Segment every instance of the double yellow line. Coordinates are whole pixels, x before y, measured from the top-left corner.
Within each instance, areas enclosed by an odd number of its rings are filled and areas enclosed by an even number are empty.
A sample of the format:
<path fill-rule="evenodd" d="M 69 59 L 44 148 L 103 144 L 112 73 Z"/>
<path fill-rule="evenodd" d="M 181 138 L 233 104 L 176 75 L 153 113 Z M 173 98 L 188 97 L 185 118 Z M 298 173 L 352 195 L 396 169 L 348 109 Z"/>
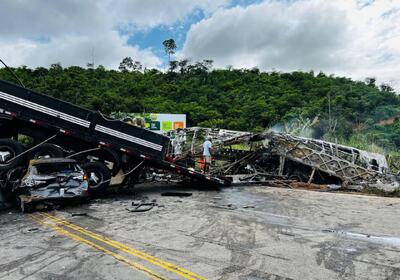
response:
<path fill-rule="evenodd" d="M 67 221 L 46 213 L 37 213 L 31 215 L 31 218 L 39 223 L 50 227 L 60 233 L 103 252 L 130 266 L 130 267 L 145 273 L 155 279 L 167 279 L 167 278 L 150 269 L 143 266 L 105 248 L 99 244 L 93 242 L 90 240 L 95 240 L 114 248 L 118 250 L 162 268 L 168 271 L 183 277 L 184 279 L 195 280 L 205 280 L 206 278 L 155 257 L 119 242 L 95 233 Z M 70 231 L 71 230 L 77 232 L 79 235 Z M 89 240 L 85 238 L 83 237 L 89 237 Z"/>

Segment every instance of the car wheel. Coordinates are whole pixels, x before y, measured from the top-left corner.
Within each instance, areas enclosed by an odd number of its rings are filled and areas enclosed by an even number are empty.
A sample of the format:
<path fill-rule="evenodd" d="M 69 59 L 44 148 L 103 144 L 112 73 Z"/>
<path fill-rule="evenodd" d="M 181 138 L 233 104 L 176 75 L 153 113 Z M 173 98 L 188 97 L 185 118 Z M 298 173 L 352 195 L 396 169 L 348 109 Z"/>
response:
<path fill-rule="evenodd" d="M 18 166 L 24 163 L 24 159 L 25 160 L 23 156 L 17 157 L 15 157 L 22 153 L 24 149 L 22 145 L 16 141 L 11 139 L 0 139 L 0 171 L 6 171 Z"/>
<path fill-rule="evenodd" d="M 109 186 L 111 177 L 111 173 L 107 166 L 104 164 L 100 162 L 89 162 L 82 165 L 83 169 L 88 176 L 89 178 L 89 192 L 92 193 L 98 194 L 104 192 L 107 188 Z"/>

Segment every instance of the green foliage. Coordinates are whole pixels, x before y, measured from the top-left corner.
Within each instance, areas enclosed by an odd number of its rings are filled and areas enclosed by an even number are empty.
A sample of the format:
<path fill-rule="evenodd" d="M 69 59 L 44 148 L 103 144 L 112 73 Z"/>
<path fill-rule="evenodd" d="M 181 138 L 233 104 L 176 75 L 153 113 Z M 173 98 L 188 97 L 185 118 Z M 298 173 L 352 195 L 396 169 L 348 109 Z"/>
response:
<path fill-rule="evenodd" d="M 348 146 L 376 153 L 385 153 L 385 150 L 374 141 L 372 139 L 368 139 L 365 134 L 357 132 L 353 134 L 348 138 L 341 137 L 334 139 L 328 139 L 332 142 L 335 142 Z"/>
<path fill-rule="evenodd" d="M 313 124 L 312 137 L 335 139 L 342 143 L 363 148 L 378 150 L 380 146 L 388 151 L 397 149 L 400 145 L 400 125 L 398 121 L 389 125 L 378 125 L 378 121 L 396 116 L 400 113 L 400 99 L 389 86 L 376 87 L 374 78 L 368 79 L 366 83 L 342 77 L 327 76 L 322 72 L 315 76 L 313 72 L 298 72 L 286 73 L 274 72 L 266 73 L 256 69 L 240 69 L 212 70 L 212 60 L 191 63 L 187 60 L 171 61 L 169 70 L 164 72 L 154 69 L 142 69 L 141 63 L 126 57 L 121 63 L 120 71 L 106 70 L 102 65 L 95 68 L 83 68 L 75 66 L 64 68 L 58 63 L 54 64 L 49 68 L 30 69 L 24 66 L 13 69 L 28 88 L 68 101 L 93 110 L 99 110 L 107 114 L 118 111 L 130 112 L 183 113 L 188 115 L 188 124 L 248 131 L 262 131 L 277 124 L 284 124 L 299 118 L 306 120 L 313 120 L 318 116 L 318 123 Z M 0 69 L 0 79 L 17 83 L 14 77 L 5 69 Z M 168 44 L 169 55 L 174 53 L 173 45 Z"/>

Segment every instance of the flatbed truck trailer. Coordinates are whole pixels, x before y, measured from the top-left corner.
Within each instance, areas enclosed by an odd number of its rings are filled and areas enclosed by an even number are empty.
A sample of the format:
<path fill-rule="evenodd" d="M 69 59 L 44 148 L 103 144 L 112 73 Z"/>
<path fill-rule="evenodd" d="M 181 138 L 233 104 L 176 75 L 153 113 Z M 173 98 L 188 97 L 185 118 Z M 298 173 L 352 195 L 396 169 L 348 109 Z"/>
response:
<path fill-rule="evenodd" d="M 11 170 L 27 165 L 30 159 L 36 158 L 41 155 L 55 157 L 72 156 L 85 167 L 103 180 L 121 173 L 128 174 L 123 181 L 132 183 L 137 176 L 139 169 L 131 172 L 137 165 L 147 166 L 175 172 L 202 182 L 202 183 L 218 185 L 227 183 L 222 179 L 203 174 L 185 166 L 167 160 L 166 153 L 171 140 L 167 137 L 105 116 L 99 112 L 95 112 L 72 104 L 16 85 L 9 82 L 0 80 L 0 180 L 10 175 Z M 109 184 L 96 184 L 92 189 L 104 190 Z M 20 143 L 22 138 L 28 145 Z"/>

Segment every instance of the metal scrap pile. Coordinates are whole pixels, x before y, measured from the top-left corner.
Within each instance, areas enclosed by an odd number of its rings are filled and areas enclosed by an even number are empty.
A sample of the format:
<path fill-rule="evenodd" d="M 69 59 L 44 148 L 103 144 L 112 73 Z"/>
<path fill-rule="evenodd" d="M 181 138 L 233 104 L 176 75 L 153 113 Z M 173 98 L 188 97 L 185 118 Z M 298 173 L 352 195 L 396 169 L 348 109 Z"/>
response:
<path fill-rule="evenodd" d="M 328 188 L 336 186 L 359 190 L 365 187 L 374 187 L 387 191 L 392 191 L 399 188 L 397 177 L 391 174 L 384 155 L 369 152 L 350 147 L 315 139 L 306 138 L 285 134 L 270 132 L 255 134 L 246 132 L 206 128 L 194 127 L 168 132 L 172 140 L 168 154 L 177 161 L 183 161 L 190 164 L 195 168 L 201 168 L 202 145 L 206 137 L 211 137 L 213 144 L 213 161 L 211 169 L 211 174 L 231 178 L 233 183 L 261 183 L 276 186 L 297 186 L 301 185 L 309 188 L 323 185 Z"/>

